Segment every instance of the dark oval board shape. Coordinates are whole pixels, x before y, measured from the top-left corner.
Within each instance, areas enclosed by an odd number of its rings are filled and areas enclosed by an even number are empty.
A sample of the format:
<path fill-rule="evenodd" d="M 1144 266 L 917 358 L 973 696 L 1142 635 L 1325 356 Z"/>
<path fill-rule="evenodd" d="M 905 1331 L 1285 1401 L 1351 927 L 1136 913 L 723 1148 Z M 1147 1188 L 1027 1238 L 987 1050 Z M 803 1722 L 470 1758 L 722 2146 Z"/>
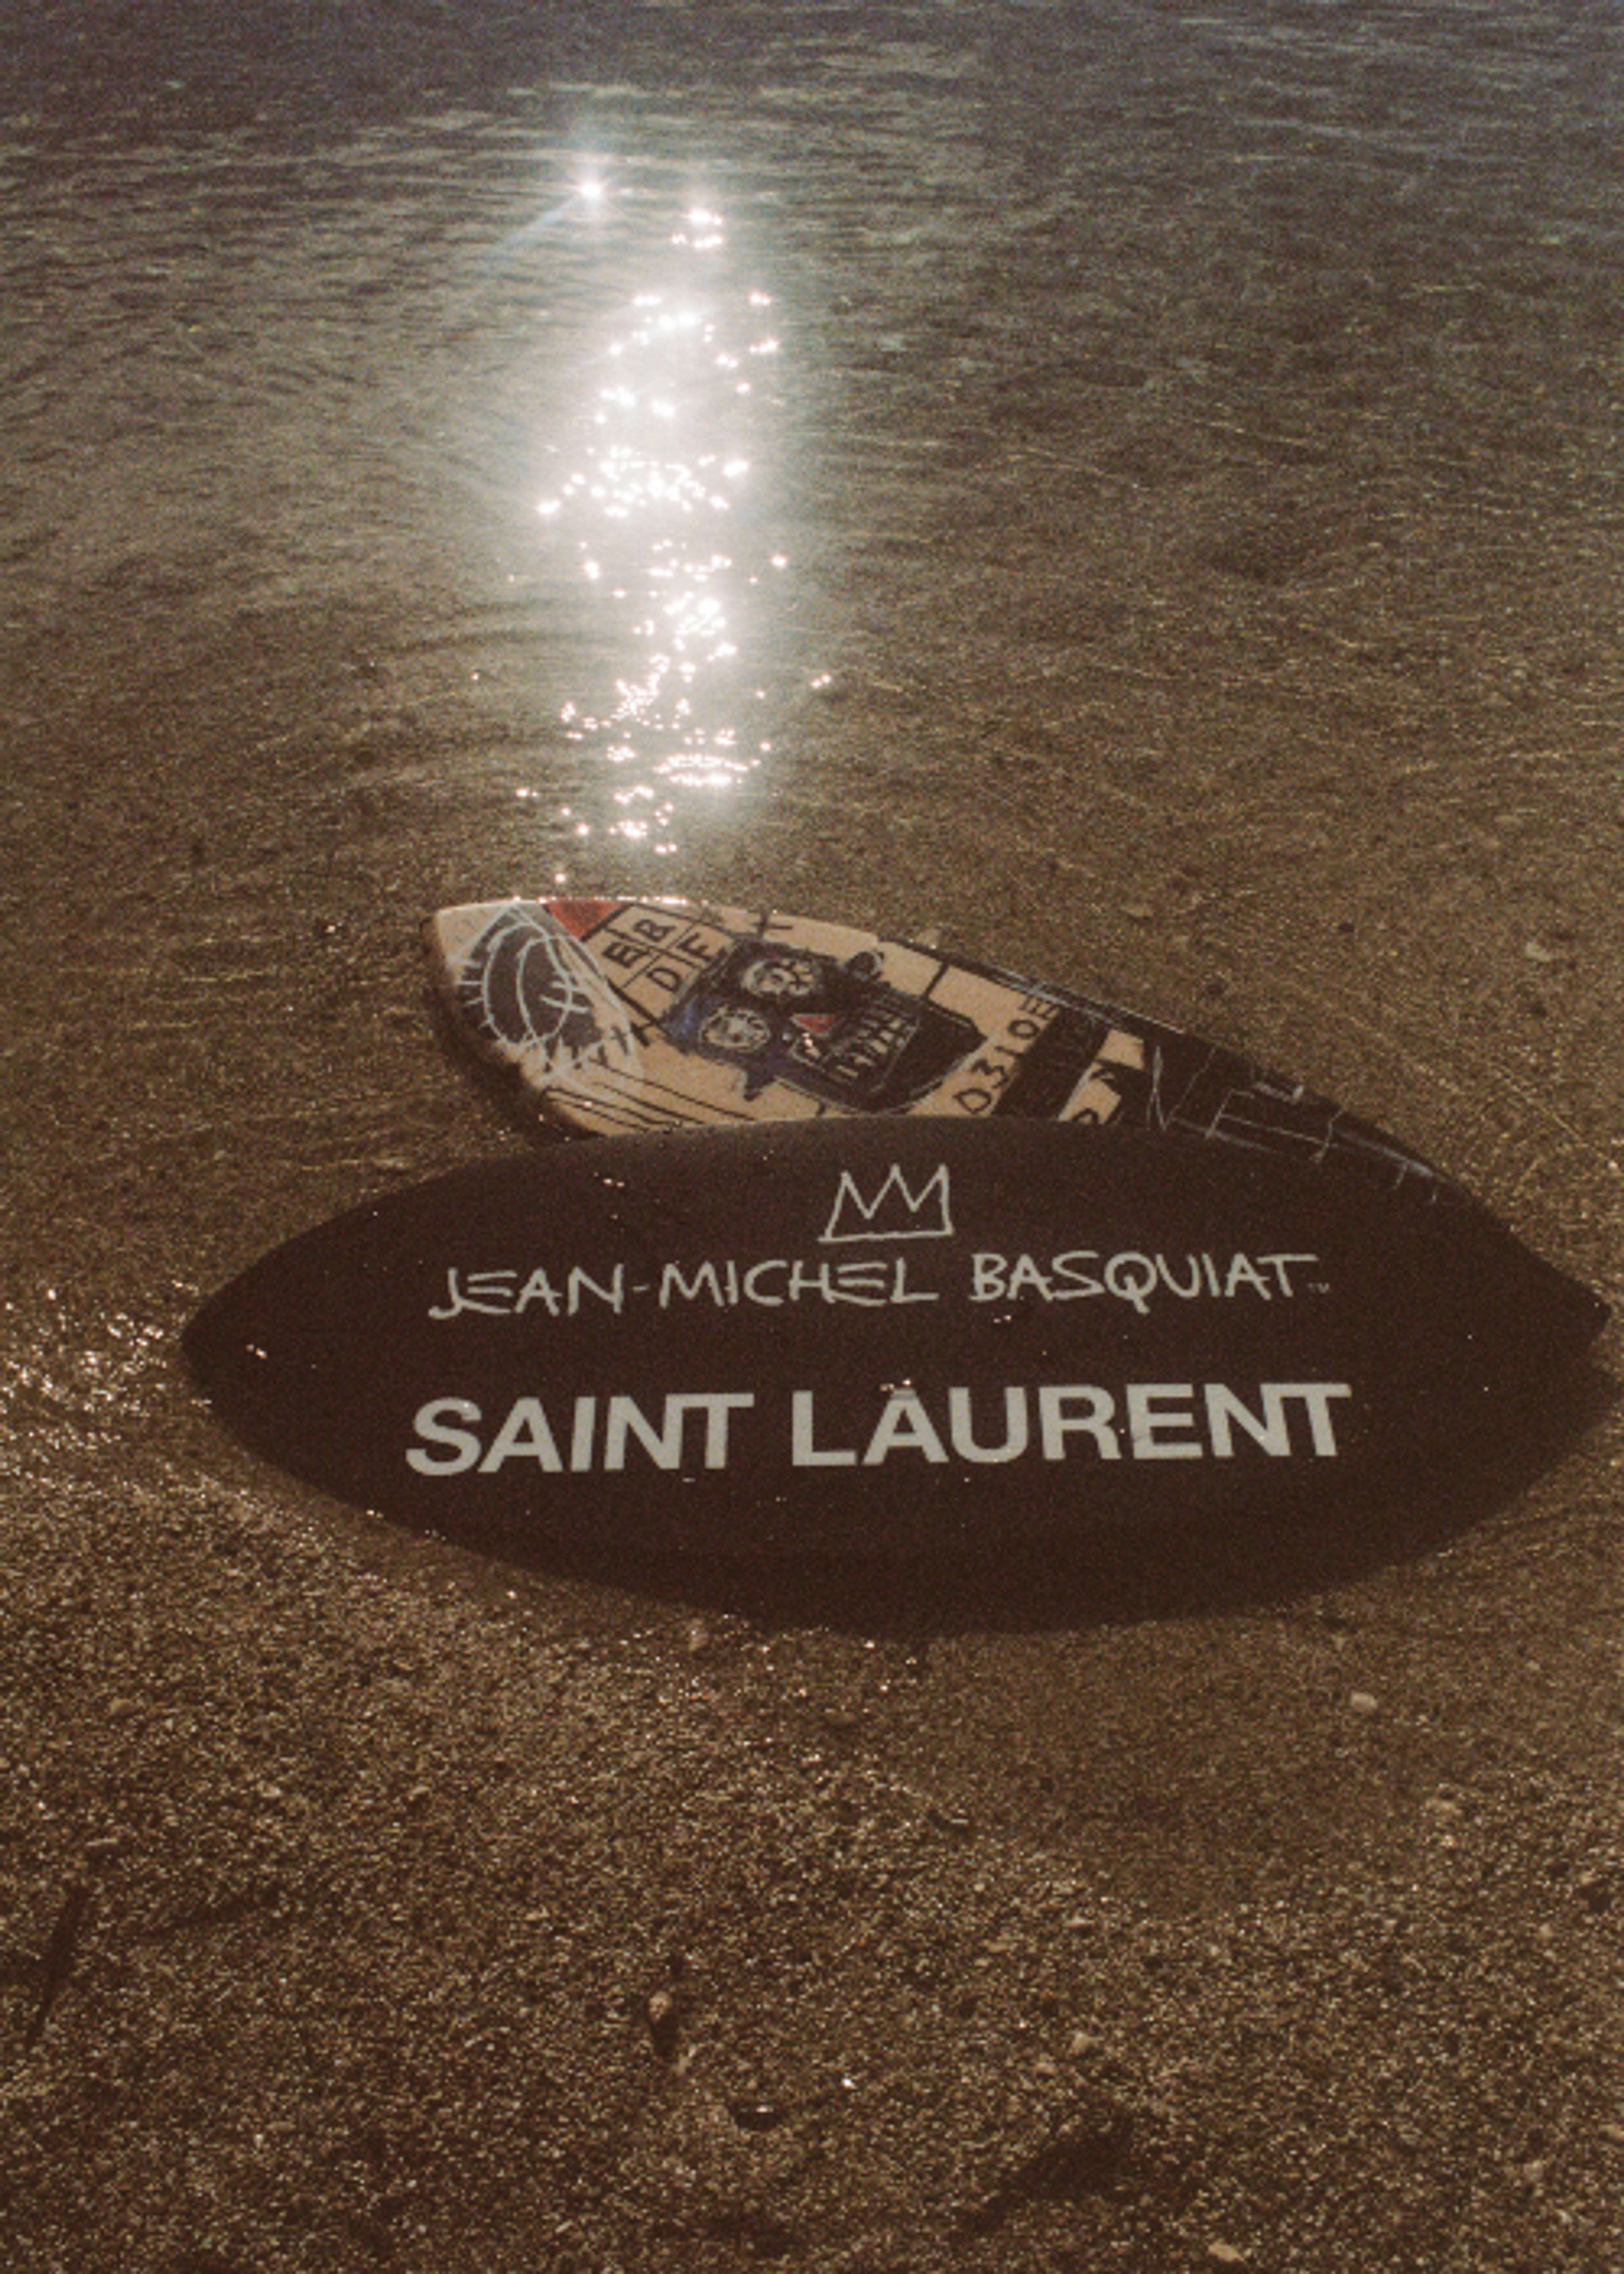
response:
<path fill-rule="evenodd" d="M 1514 1385 L 1572 1361 L 1600 1327 L 1605 1306 L 1477 1210 L 1456 1215 L 1332 1185 L 1292 1163 L 1133 1133 L 872 1119 L 619 1140 L 474 1165 L 357 1209 L 288 1242 L 240 1275 L 202 1307 L 184 1337 L 194 1373 L 223 1418 L 249 1445 L 345 1499 L 482 1542 L 695 1549 L 739 1555 L 959 1547 L 1005 1536 L 1074 1532 L 1100 1517 L 1136 1523 L 1341 1503 L 1420 1452 L 1469 1463 L 1492 1436 Z"/>

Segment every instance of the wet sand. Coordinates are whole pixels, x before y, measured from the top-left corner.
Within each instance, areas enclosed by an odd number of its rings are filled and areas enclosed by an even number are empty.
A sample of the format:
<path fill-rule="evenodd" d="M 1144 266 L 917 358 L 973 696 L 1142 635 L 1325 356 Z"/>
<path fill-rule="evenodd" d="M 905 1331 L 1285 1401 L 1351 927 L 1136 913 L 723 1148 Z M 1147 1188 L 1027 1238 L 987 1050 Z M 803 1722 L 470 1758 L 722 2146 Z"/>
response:
<path fill-rule="evenodd" d="M 1274 2274 L 1616 2274 L 1624 2259 L 1620 1966 L 1618 1342 L 1541 1464 L 1308 1535 L 1172 1559 L 1148 1540 L 922 1571 L 627 1565 L 551 1555 L 499 1562 L 322 1498 L 237 1449 L 192 1393 L 176 1338 L 202 1294 L 270 1246 L 358 1200 L 523 1142 L 435 1034 L 415 934 L 435 905 L 568 881 L 777 904 L 907 933 L 1134 1004 L 1289 1067 L 1465 1178 L 1531 1244 L 1619 1301 L 1624 1164 L 1616 458 L 1617 34 L 1560 6 L 1347 11 L 1282 4 L 1190 13 L 914 10 L 789 31 L 755 11 L 621 10 L 612 56 L 563 31 L 516 54 L 511 11 L 465 43 L 418 11 L 392 72 L 237 71 L 207 10 L 178 59 L 52 37 L 5 103 L 10 505 L 0 581 L 5 734 L 4 1332 L 0 1334 L 0 2255 L 31 2274 L 435 2274 L 1265 2268 Z M 649 564 L 690 559 L 648 499 L 599 540 L 608 578 L 583 582 L 572 472 L 605 471 L 593 416 L 641 294 L 701 283 L 728 352 L 774 347 L 748 399 L 678 360 L 671 465 L 749 457 L 710 582 L 731 636 L 695 648 L 694 712 L 680 714 L 639 625 Z M 586 151 L 613 192 L 595 218 L 578 201 Z M 726 241 L 673 246 L 699 200 Z"/>

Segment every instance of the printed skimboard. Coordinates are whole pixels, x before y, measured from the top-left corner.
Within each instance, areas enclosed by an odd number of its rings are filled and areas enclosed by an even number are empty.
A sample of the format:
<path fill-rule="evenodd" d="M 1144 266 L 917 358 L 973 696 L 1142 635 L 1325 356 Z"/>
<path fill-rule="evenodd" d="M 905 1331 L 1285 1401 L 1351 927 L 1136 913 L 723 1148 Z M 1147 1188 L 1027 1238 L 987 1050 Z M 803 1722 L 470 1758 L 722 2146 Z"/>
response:
<path fill-rule="evenodd" d="M 483 1543 L 697 1549 L 741 1557 L 829 1550 L 925 1551 L 1024 1533 L 1072 1534 L 1099 1517 L 1154 1525 L 1289 1507 L 1296 1519 L 1352 1502 L 1378 1478 L 1435 1452 L 1468 1465 L 1497 1437 L 1507 1386 L 1571 1362 L 1601 1325 L 1605 1307 L 1479 1211 L 1440 1209 L 1251 1151 L 1106 1128 L 1084 1144 L 1063 1126 L 898 1118 L 813 1121 L 554 1148 L 462 1170 L 355 1210 L 278 1248 L 215 1295 L 187 1330 L 192 1368 L 222 1415 L 252 1447 L 344 1498 Z"/>
<path fill-rule="evenodd" d="M 1323 1173 L 1455 1201 L 1463 1195 L 1421 1157 L 1326 1100 L 1234 1052 L 1127 1010 L 934 950 L 810 920 L 684 902 L 575 899 L 475 904 L 440 910 L 425 928 L 431 972 L 462 1039 L 516 1077 L 524 1097 L 566 1126 L 605 1133 L 875 1114 L 914 1114 L 999 1122 L 1033 1118 L 1212 1140 L 1316 1164 Z"/>

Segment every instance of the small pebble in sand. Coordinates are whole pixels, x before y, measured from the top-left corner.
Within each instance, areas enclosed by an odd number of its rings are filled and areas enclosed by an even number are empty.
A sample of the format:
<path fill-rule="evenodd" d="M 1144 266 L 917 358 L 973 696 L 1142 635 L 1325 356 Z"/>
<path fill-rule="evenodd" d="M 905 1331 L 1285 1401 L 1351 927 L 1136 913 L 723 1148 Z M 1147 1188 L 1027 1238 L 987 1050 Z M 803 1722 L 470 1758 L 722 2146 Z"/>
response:
<path fill-rule="evenodd" d="M 676 1999 L 668 1990 L 662 1989 L 652 1993 L 647 2002 L 645 2010 L 650 2037 L 657 2053 L 664 2059 L 670 2059 L 676 2050 L 680 2030 L 680 2014 Z"/>
<path fill-rule="evenodd" d="M 1366 1717 L 1372 1715 L 1378 1711 L 1378 1700 L 1373 1694 L 1364 1690 L 1355 1690 L 1350 1694 L 1348 1701 L 1349 1709 L 1354 1713 Z"/>

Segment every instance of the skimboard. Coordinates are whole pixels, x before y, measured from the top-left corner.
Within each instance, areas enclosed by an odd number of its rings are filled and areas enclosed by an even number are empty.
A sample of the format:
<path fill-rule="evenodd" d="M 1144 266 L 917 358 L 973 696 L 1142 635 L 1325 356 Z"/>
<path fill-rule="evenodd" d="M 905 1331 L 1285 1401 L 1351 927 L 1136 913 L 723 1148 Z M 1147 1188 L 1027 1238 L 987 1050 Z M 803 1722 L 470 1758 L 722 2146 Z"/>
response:
<path fill-rule="evenodd" d="M 432 974 L 461 1040 L 514 1076 L 526 1102 L 563 1126 L 602 1134 L 905 1113 L 998 1124 L 1032 1119 L 1203 1140 L 1314 1165 L 1324 1175 L 1458 1201 L 1461 1189 L 1390 1136 L 1245 1057 L 1133 1012 L 930 948 L 812 920 L 673 900 L 518 899 L 441 909 L 424 930 Z"/>
<path fill-rule="evenodd" d="M 345 1499 L 482 1544 L 694 1550 L 743 1557 L 823 1552 L 919 1553 L 1113 1524 L 1211 1523 L 1284 1507 L 1295 1521 L 1362 1502 L 1373 1482 L 1436 1454 L 1458 1471 L 1497 1441 L 1514 1383 L 1525 1403 L 1597 1333 L 1605 1307 L 1480 1211 L 1443 1209 L 1257 1151 L 1107 1126 L 1085 1144 L 1056 1122 L 896 1118 L 817 1119 L 552 1148 L 452 1172 L 317 1226 L 249 1268 L 204 1306 L 185 1336 L 194 1374 L 222 1416 L 252 1448 Z"/>

